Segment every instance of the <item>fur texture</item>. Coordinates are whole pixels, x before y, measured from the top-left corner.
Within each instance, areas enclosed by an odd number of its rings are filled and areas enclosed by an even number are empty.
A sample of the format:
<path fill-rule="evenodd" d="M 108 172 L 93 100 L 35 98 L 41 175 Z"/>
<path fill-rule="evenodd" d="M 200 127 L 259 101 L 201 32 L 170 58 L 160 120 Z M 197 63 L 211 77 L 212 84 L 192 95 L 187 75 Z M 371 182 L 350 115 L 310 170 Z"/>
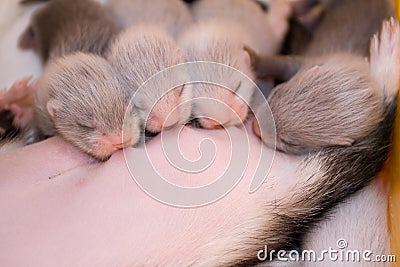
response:
<path fill-rule="evenodd" d="M 184 123 L 190 118 L 191 106 L 185 102 L 191 98 L 191 91 L 185 86 L 180 86 L 170 91 L 168 84 L 173 84 L 174 79 L 178 79 L 168 71 L 162 72 L 168 68 L 184 62 L 185 58 L 183 52 L 177 45 L 173 38 L 161 28 L 156 25 L 142 24 L 143 25 L 134 26 L 121 33 L 111 45 L 107 54 L 107 58 L 113 67 L 120 82 L 126 91 L 131 97 L 135 94 L 133 101 L 140 112 L 142 117 L 146 122 L 146 130 L 153 132 L 159 132 L 164 128 Z M 162 79 L 151 80 L 152 82 L 146 90 L 137 90 L 149 79 L 161 71 Z"/>
<path fill-rule="evenodd" d="M 385 99 L 381 119 L 377 121 L 373 130 L 356 140 L 352 145 L 345 147 L 329 147 L 308 155 L 297 170 L 298 186 L 288 191 L 288 195 L 271 203 L 266 203 L 266 209 L 273 207 L 273 212 L 267 214 L 263 213 L 248 220 L 227 240 L 215 240 L 206 259 L 202 259 L 194 263 L 193 266 L 254 266 L 258 264 L 268 265 L 268 262 L 261 263 L 257 258 L 257 252 L 267 244 L 269 251 L 290 250 L 297 249 L 302 246 L 304 236 L 311 231 L 316 224 L 324 220 L 333 208 L 366 186 L 377 175 L 386 159 L 388 154 L 396 106 L 396 99 L 399 86 L 400 60 L 400 27 L 399 22 L 392 20 L 384 23 L 378 44 L 371 43 L 371 51 L 374 55 L 370 58 L 381 59 L 372 61 L 370 65 L 379 64 L 390 64 L 389 68 L 380 68 L 388 71 L 383 74 L 388 81 L 392 79 L 396 82 L 387 84 L 394 87 L 389 88 L 385 87 L 379 88 Z M 342 103 L 344 109 L 350 108 L 352 103 L 348 101 Z M 384 63 L 390 52 L 394 53 L 390 61 Z M 243 244 L 243 246 L 233 248 L 228 244 Z M 356 128 L 361 126 L 356 124 L 347 126 Z M 327 129 L 331 126 L 326 125 Z"/>
<path fill-rule="evenodd" d="M 217 85 L 201 83 L 192 84 L 194 97 L 203 97 L 211 100 L 194 100 L 194 106 L 193 115 L 203 127 L 210 128 L 220 124 L 226 126 L 239 124 L 246 119 L 248 111 L 248 106 L 243 100 L 250 103 L 254 90 L 254 86 L 246 87 L 244 82 L 241 82 L 238 76 L 233 69 L 239 70 L 253 81 L 255 78 L 252 71 L 248 53 L 243 48 L 243 33 L 232 23 L 227 23 L 221 20 L 212 20 L 205 22 L 201 22 L 194 25 L 181 37 L 180 44 L 186 52 L 189 61 L 206 61 L 220 63 L 230 67 L 223 67 L 210 70 L 206 68 L 201 70 L 207 80 L 214 81 L 218 81 L 223 87 Z M 216 101 L 221 101 L 233 109 L 231 110 L 222 110 L 222 104 Z M 218 124 L 214 124 L 208 121 L 211 120 L 218 121 Z"/>
<path fill-rule="evenodd" d="M 187 6 L 180 0 L 108 0 L 106 7 L 122 28 L 126 28 L 132 25 L 143 23 L 152 23 L 164 28 L 168 32 L 175 37 L 176 37 L 188 26 L 192 23 L 192 16 Z"/>
<path fill-rule="evenodd" d="M 354 0 L 350 1 L 344 0 L 336 0 L 325 3 L 326 9 L 324 17 L 319 25 L 313 35 L 313 40 L 307 49 L 306 55 L 311 56 L 320 56 L 318 55 L 339 52 L 350 52 L 354 54 L 365 56 L 369 53 L 369 41 L 373 34 L 380 30 L 382 21 L 395 15 L 392 1 L 384 0 Z M 337 25 L 344 25 L 343 27 Z"/>
<path fill-rule="evenodd" d="M 339 145 L 344 146 L 349 146 L 357 139 L 372 131 L 382 118 L 383 106 L 383 99 L 380 92 L 377 88 L 377 83 L 372 79 L 367 62 L 361 58 L 356 57 L 349 54 L 337 54 L 333 57 L 329 57 L 318 65 L 313 64 L 309 67 L 304 67 L 287 82 L 276 87 L 269 98 L 270 107 L 275 120 L 277 136 L 277 149 L 295 154 L 300 154 L 311 151 L 315 151 L 323 147 Z M 266 135 L 263 139 L 265 143 L 273 145 L 275 139 Z M 358 125 L 358 127 L 350 127 L 350 125 Z"/>
<path fill-rule="evenodd" d="M 255 79 L 248 53 L 243 47 L 248 45 L 259 53 L 271 55 L 277 52 L 287 27 L 286 19 L 289 13 L 289 7 L 286 2 L 277 0 L 271 3 L 270 11 L 267 15 L 256 2 L 244 0 L 223 0 L 219 1 L 207 0 L 201 0 L 193 4 L 192 11 L 196 24 L 189 28 L 180 39 L 180 43 L 187 52 L 189 61 L 207 61 L 221 63 L 238 70 L 253 80 Z M 220 86 L 208 84 L 193 84 L 194 97 L 201 97 L 210 99 L 209 101 L 201 99 L 195 101 L 193 114 L 201 126 L 207 128 L 217 128 L 224 126 L 240 125 L 247 117 L 249 109 L 247 105 L 251 102 L 255 86 L 243 86 L 237 78 L 231 78 L 235 75 L 230 69 L 221 70 L 214 73 L 209 73 L 207 78 L 215 77 L 212 81 L 221 81 Z"/>
<path fill-rule="evenodd" d="M 120 85 L 114 75 L 112 68 L 105 59 L 94 55 L 87 55 L 79 53 L 55 60 L 49 63 L 39 81 L 38 88 L 35 95 L 35 124 L 45 136 L 52 136 L 57 133 L 83 151 L 97 159 L 102 160 L 108 159 L 112 152 L 120 148 L 135 145 L 140 139 L 140 120 L 136 110 L 132 105 L 128 111 L 129 95 Z M 125 112 L 131 117 L 124 122 Z M 122 143 L 122 131 L 124 131 L 124 143 Z"/>
<path fill-rule="evenodd" d="M 327 219 L 323 221 L 314 229 L 307 236 L 302 247 L 303 249 L 316 251 L 317 255 L 321 255 L 321 251 L 330 247 L 340 250 L 337 246 L 338 239 L 345 239 L 348 245 L 344 251 L 355 250 L 361 251 L 369 250 L 374 253 L 369 257 L 373 260 L 376 255 L 390 255 L 390 238 L 388 226 L 388 220 L 387 203 L 388 197 L 377 179 L 365 188 L 335 208 Z M 373 263 L 362 260 L 360 262 L 332 261 L 326 258 L 325 262 L 317 262 L 307 261 L 303 262 L 301 266 L 307 267 L 316 266 L 367 266 L 390 266 L 390 262 L 375 262 Z"/>
<path fill-rule="evenodd" d="M 250 46 L 259 53 L 264 54 L 274 54 L 279 51 L 280 44 L 287 28 L 285 16 L 283 19 L 278 17 L 282 13 L 288 12 L 286 9 L 282 11 L 274 6 L 271 9 L 269 15 L 275 15 L 271 22 L 268 18 L 268 16 L 255 1 L 239 0 L 221 0 L 217 1 L 211 0 L 201 0 L 193 3 L 192 11 L 194 19 L 198 22 L 212 20 L 217 18 L 228 23 L 232 23 L 235 29 L 242 32 L 243 43 Z M 270 23 L 280 23 L 284 25 L 279 28 L 278 26 Z M 275 0 L 271 5 L 277 5 Z M 274 31 L 279 29 L 279 31 L 275 33 Z"/>
<path fill-rule="evenodd" d="M 20 48 L 31 48 L 36 51 L 44 62 L 51 58 L 55 58 L 72 53 L 77 51 L 94 53 L 99 55 L 103 54 L 110 40 L 118 31 L 117 25 L 102 5 L 91 0 L 51 0 L 44 7 L 36 11 L 32 16 L 29 26 L 21 36 L 19 42 Z"/>
<path fill-rule="evenodd" d="M 256 72 L 261 76 L 281 70 L 285 73 L 279 76 L 290 78 L 287 82 L 275 88 L 268 101 L 275 119 L 277 128 L 277 148 L 288 153 L 301 154 L 317 150 L 322 147 L 340 145 L 344 146 L 349 145 L 362 135 L 368 134 L 381 116 L 384 97 L 380 97 L 382 90 L 376 89 L 381 78 L 371 73 L 361 55 L 367 55 L 367 44 L 378 26 L 393 10 L 386 0 L 379 1 L 383 8 L 376 15 L 374 7 L 378 1 L 334 1 L 324 20 L 315 32 L 315 36 L 304 55 L 311 57 L 304 59 L 283 57 L 279 58 L 287 64 L 279 63 L 274 67 L 269 62 L 276 64 L 277 59 L 271 62 L 267 56 L 261 60 L 253 56 Z M 353 102 L 355 94 L 361 94 L 348 110 L 339 108 L 342 101 Z M 261 137 L 267 145 L 274 145 L 274 137 L 265 135 Z M 352 123 L 364 125 L 358 132 L 353 131 Z M 347 8 L 355 11 L 358 15 L 348 12 Z M 354 16 L 359 20 L 354 23 Z M 345 26 L 339 28 L 340 23 Z M 342 36 L 349 36 L 345 40 Z M 358 13 L 362 11 L 367 13 Z"/>
<path fill-rule="evenodd" d="M 393 1 L 383 0 L 354 0 L 350 1 L 342 0 L 297 0 L 293 2 L 294 12 L 291 22 L 291 26 L 285 41 L 284 49 L 284 53 L 293 54 L 299 54 L 318 55 L 326 53 L 343 52 L 349 52 L 364 56 L 368 54 L 369 42 L 368 38 L 378 31 L 382 21 L 394 15 Z M 338 42 L 338 40 L 346 40 L 343 42 Z"/>

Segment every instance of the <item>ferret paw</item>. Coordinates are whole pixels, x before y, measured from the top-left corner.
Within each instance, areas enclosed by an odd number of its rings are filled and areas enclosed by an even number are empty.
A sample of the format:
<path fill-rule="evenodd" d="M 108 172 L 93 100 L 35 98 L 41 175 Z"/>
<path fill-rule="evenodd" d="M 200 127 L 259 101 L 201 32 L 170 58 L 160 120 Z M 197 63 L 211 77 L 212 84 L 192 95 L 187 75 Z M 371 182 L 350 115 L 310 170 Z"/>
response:
<path fill-rule="evenodd" d="M 277 39 L 282 40 L 285 36 L 289 28 L 289 19 L 292 13 L 292 7 L 288 0 L 272 0 L 270 4 L 268 13 L 268 17 L 267 17 L 269 25 Z"/>
<path fill-rule="evenodd" d="M 32 118 L 33 114 L 33 94 L 37 85 L 35 81 L 32 82 L 32 77 L 28 77 L 18 81 L 12 85 L 10 89 L 6 90 L 2 90 L 0 93 L 0 110 L 9 110 L 14 115 L 13 126 L 17 128 L 22 128 L 26 126 Z"/>
<path fill-rule="evenodd" d="M 370 51 L 370 66 L 372 74 L 378 83 L 385 96 L 388 97 L 396 95 L 400 84 L 400 25 L 398 20 L 392 17 L 391 19 L 383 22 L 382 28 L 380 34 L 375 34 L 371 40 Z"/>

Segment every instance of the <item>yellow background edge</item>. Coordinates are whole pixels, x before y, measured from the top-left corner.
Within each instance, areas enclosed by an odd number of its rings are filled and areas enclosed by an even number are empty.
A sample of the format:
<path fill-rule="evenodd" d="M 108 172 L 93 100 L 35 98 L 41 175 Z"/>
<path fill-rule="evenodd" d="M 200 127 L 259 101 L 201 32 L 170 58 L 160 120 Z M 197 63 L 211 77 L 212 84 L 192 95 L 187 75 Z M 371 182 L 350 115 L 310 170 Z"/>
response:
<path fill-rule="evenodd" d="M 396 117 L 394 128 L 392 153 L 390 162 L 391 188 L 389 196 L 389 223 L 391 234 L 391 254 L 396 256 L 396 262 L 393 262 L 391 266 L 394 267 L 400 267 L 400 179 L 398 179 L 400 174 L 400 112 L 400 108 L 397 108 Z M 400 0 L 394 0 L 395 4 L 397 17 L 400 18 Z M 400 107 L 400 98 L 398 98 L 398 107 Z"/>

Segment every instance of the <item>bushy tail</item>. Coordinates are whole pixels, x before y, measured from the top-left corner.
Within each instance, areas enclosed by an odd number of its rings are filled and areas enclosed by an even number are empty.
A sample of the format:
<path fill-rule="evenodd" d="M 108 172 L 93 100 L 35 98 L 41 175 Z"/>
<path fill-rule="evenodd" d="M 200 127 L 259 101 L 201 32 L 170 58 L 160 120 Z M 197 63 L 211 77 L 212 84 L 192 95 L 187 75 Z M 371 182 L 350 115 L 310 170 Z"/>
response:
<path fill-rule="evenodd" d="M 268 249 L 281 250 L 290 250 L 300 248 L 304 237 L 316 224 L 326 218 L 335 206 L 344 201 L 351 195 L 363 188 L 380 172 L 389 152 L 390 142 L 396 107 L 396 98 L 398 90 L 400 74 L 400 25 L 396 20 L 392 19 L 383 23 L 382 32 L 371 40 L 371 69 L 383 93 L 385 103 L 381 121 L 372 132 L 356 141 L 349 147 L 330 147 L 309 155 L 304 161 L 297 174 L 298 186 L 294 192 L 288 192 L 288 196 L 277 201 L 272 214 L 266 214 L 264 225 L 259 227 L 259 231 L 257 237 L 249 237 L 247 244 L 251 244 L 253 252 L 261 249 L 268 241 Z M 237 259 L 227 266 L 253 266 L 260 263 L 254 253 L 245 258 L 242 254 L 241 259 Z"/>

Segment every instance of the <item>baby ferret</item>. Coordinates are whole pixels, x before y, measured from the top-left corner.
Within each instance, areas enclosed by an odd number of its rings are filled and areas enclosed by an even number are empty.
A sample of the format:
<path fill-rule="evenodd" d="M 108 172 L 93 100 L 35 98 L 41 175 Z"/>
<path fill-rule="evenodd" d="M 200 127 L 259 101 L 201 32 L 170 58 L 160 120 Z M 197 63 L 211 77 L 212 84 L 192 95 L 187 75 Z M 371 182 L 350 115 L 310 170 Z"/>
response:
<path fill-rule="evenodd" d="M 221 85 L 226 87 L 226 89 L 216 84 L 198 83 L 190 85 L 193 91 L 194 102 L 193 111 L 193 117 L 197 119 L 200 125 L 205 128 L 219 128 L 220 125 L 227 126 L 240 124 L 247 117 L 248 109 L 246 102 L 250 102 L 254 89 L 253 85 L 248 86 L 248 83 L 241 82 L 238 76 L 231 68 L 233 68 L 240 71 L 252 80 L 256 79 L 252 70 L 249 54 L 243 48 L 243 34 L 234 24 L 219 20 L 214 20 L 210 21 L 195 23 L 180 39 L 179 43 L 185 51 L 189 61 L 205 61 L 221 63 L 227 65 L 227 67 L 220 67 L 217 72 L 212 68 L 203 70 L 208 80 L 213 81 L 218 81 Z M 210 98 L 210 101 L 200 101 L 195 98 Z M 228 105 L 232 110 L 222 108 L 224 104 Z"/>
<path fill-rule="evenodd" d="M 343 12 L 332 17 L 327 14 L 324 20 L 316 31 L 315 36 L 304 55 L 309 57 L 298 58 L 281 57 L 277 58 L 252 56 L 256 72 L 260 76 L 281 71 L 280 77 L 291 78 L 286 82 L 277 86 L 269 97 L 268 101 L 275 120 L 277 137 L 276 146 L 279 150 L 289 153 L 301 154 L 329 146 L 348 146 L 361 136 L 371 131 L 374 125 L 378 122 L 382 112 L 384 99 L 377 87 L 377 77 L 372 74 L 367 63 L 360 55 L 367 54 L 364 47 L 373 34 L 369 28 L 371 25 L 369 13 L 356 14 L 344 12 L 349 1 L 341 3 Z M 267 145 L 274 146 L 275 137 L 262 134 L 259 130 L 267 127 L 262 111 L 257 111 L 259 127 L 256 120 L 254 125 L 255 133 L 260 136 Z M 366 5 L 372 1 L 364 1 L 354 0 L 351 5 L 357 3 L 361 6 Z M 348 21 L 351 25 L 337 23 L 338 17 L 345 21 L 344 17 L 348 17 Z M 343 102 L 352 102 L 348 109 L 341 109 Z M 374 24 L 379 24 L 386 16 L 375 18 Z M 363 125 L 356 130 L 347 125 Z M 335 32 L 341 32 L 343 36 L 350 36 L 345 40 Z M 385 4 L 387 0 L 380 0 L 381 4 Z M 359 27 L 359 31 L 354 30 L 355 25 Z M 356 24 L 354 17 L 359 18 Z M 367 9 L 373 13 L 374 9 Z"/>
<path fill-rule="evenodd" d="M 330 147 L 308 154 L 297 169 L 296 174 L 296 184 L 281 197 L 265 204 L 258 215 L 243 222 L 234 234 L 230 234 L 228 238 L 216 238 L 209 244 L 206 257 L 196 260 L 192 266 L 283 266 L 270 264 L 268 257 L 265 262 L 260 262 L 257 252 L 264 249 L 262 256 L 271 254 L 276 257 L 279 250 L 289 251 L 302 247 L 304 239 L 312 230 L 316 224 L 332 216 L 331 212 L 339 204 L 347 201 L 349 196 L 366 186 L 378 174 L 387 158 L 390 147 L 390 139 L 396 108 L 396 98 L 400 83 L 399 79 L 400 67 L 400 26 L 398 21 L 384 22 L 380 37 L 375 37 L 371 43 L 371 65 L 374 75 L 379 73 L 381 78 L 378 88 L 384 96 L 385 100 L 381 117 L 370 133 L 366 133 L 351 146 L 342 146 Z M 348 101 L 342 103 L 342 108 L 347 109 L 353 104 Z M 352 125 L 348 123 L 347 127 L 358 128 L 362 125 L 357 124 Z M 232 246 L 232 244 L 243 244 L 239 246 Z M 330 125 L 325 125 L 327 132 Z M 354 95 L 355 99 L 360 95 Z M 267 251 L 264 250 L 267 245 Z"/>
<path fill-rule="evenodd" d="M 106 60 L 99 56 L 78 52 L 74 54 L 50 61 L 45 69 L 44 74 L 40 77 L 34 97 L 35 106 L 34 115 L 34 123 L 43 136 L 52 136 L 58 134 L 84 152 L 101 161 L 107 160 L 115 150 L 134 145 L 139 141 L 141 134 L 141 123 L 138 113 L 132 105 L 128 107 L 130 98 L 126 91 L 122 88 L 116 78 L 112 68 Z M 124 125 L 124 115 L 128 115 Z"/>
<path fill-rule="evenodd" d="M 215 1 L 203 0 L 195 3 L 192 10 L 196 23 L 186 30 L 180 38 L 179 43 L 187 53 L 188 61 L 207 61 L 219 63 L 229 66 L 228 68 L 222 68 L 216 72 L 209 71 L 208 80 L 221 81 L 222 86 L 200 83 L 192 85 L 195 98 L 210 98 L 210 101 L 194 100 L 193 116 L 197 118 L 200 125 L 205 128 L 217 128 L 224 126 L 240 125 L 246 119 L 249 109 L 247 105 L 251 100 L 255 87 L 232 77 L 237 76 L 229 67 L 233 68 L 248 76 L 249 80 L 255 80 L 249 56 L 243 46 L 247 45 L 264 54 L 272 54 L 276 52 L 285 32 L 286 20 L 288 13 L 288 6 L 279 1 L 274 1 L 271 5 L 270 13 L 276 18 L 275 24 L 282 24 L 282 27 L 276 26 L 277 32 L 273 31 L 273 24 L 269 21 L 268 17 L 255 2 L 243 0 L 227 1 Z M 224 108 L 225 104 L 230 108 Z"/>
<path fill-rule="evenodd" d="M 199 0 L 194 3 L 191 9 L 193 16 L 195 22 L 202 22 L 215 19 L 219 19 L 228 23 L 234 24 L 237 30 L 242 31 L 243 37 L 243 42 L 259 53 L 270 55 L 279 52 L 280 47 L 288 27 L 288 18 L 291 12 L 290 6 L 286 0 L 274 0 L 270 1 L 268 12 L 266 13 L 262 10 L 261 6 L 254 1 L 240 0 L 221 0 L 217 1 L 211 0 Z"/>
<path fill-rule="evenodd" d="M 50 59 L 69 54 L 77 51 L 86 52 L 102 55 L 106 49 L 111 38 L 118 33 L 119 29 L 115 22 L 102 5 L 92 0 L 51 0 L 42 8 L 36 11 L 32 16 L 28 27 L 20 37 L 19 42 L 19 46 L 23 49 L 33 49 L 37 52 L 44 63 Z M 30 2 L 35 0 L 27 0 L 26 2 Z"/>
<path fill-rule="evenodd" d="M 329 53 L 338 52 L 348 52 L 363 56 L 367 56 L 369 52 L 370 39 L 374 34 L 380 30 L 381 24 L 385 19 L 389 19 L 391 16 L 395 16 L 393 1 L 389 0 L 322 0 L 321 2 L 325 9 L 323 17 L 313 33 L 313 39 L 305 51 L 305 56 L 318 56 Z"/>
<path fill-rule="evenodd" d="M 351 1 L 343 0 L 298 0 L 293 3 L 293 12 L 292 25 L 295 26 L 289 30 L 286 42 L 286 52 L 292 54 L 297 54 L 318 55 L 328 52 L 349 52 L 367 56 L 369 47 L 369 38 L 365 38 L 365 35 L 369 37 L 379 30 L 381 21 L 394 15 L 393 8 L 393 1 L 383 0 L 371 1 L 355 0 Z M 309 20 L 304 22 L 304 17 Z M 340 43 L 336 40 L 344 40 Z M 345 24 L 346 28 L 341 26 Z"/>
<path fill-rule="evenodd" d="M 191 13 L 185 3 L 180 0 L 108 0 L 105 5 L 112 15 L 123 29 L 135 24 L 148 23 L 156 24 L 163 28 L 174 37 L 177 37 L 180 33 L 183 30 L 193 22 Z"/>
<path fill-rule="evenodd" d="M 276 143 L 277 149 L 291 154 L 301 154 L 329 146 L 347 146 L 352 145 L 354 141 L 372 130 L 381 118 L 383 110 L 383 97 L 377 88 L 378 84 L 371 76 L 368 64 L 364 59 L 348 54 L 337 54 L 333 57 L 324 58 L 319 65 L 313 62 L 309 65 L 305 65 L 288 81 L 277 86 L 270 95 L 268 100 L 275 122 L 277 138 Z M 267 145 L 274 145 L 275 137 L 260 133 L 256 124 L 255 133 L 260 136 Z M 261 129 L 265 129 L 267 121 L 263 119 L 263 114 L 259 114 L 258 122 Z M 342 109 L 345 103 L 349 103 L 346 109 Z M 348 125 L 360 125 L 356 128 Z"/>
<path fill-rule="evenodd" d="M 131 27 L 117 36 L 107 52 L 106 57 L 113 67 L 120 83 L 129 94 L 130 96 L 134 95 L 133 102 L 140 114 L 143 121 L 146 121 L 146 131 L 153 133 L 157 133 L 166 128 L 170 128 L 176 125 L 186 123 L 190 116 L 191 112 L 191 104 L 185 101 L 191 100 L 191 91 L 182 84 L 175 88 L 169 88 L 168 85 L 176 79 L 175 73 L 161 72 L 168 68 L 184 62 L 185 58 L 183 51 L 177 45 L 173 38 L 162 28 L 155 24 L 142 24 Z M 138 90 L 150 78 L 160 72 L 160 78 L 152 79 L 151 84 L 142 90 Z"/>

